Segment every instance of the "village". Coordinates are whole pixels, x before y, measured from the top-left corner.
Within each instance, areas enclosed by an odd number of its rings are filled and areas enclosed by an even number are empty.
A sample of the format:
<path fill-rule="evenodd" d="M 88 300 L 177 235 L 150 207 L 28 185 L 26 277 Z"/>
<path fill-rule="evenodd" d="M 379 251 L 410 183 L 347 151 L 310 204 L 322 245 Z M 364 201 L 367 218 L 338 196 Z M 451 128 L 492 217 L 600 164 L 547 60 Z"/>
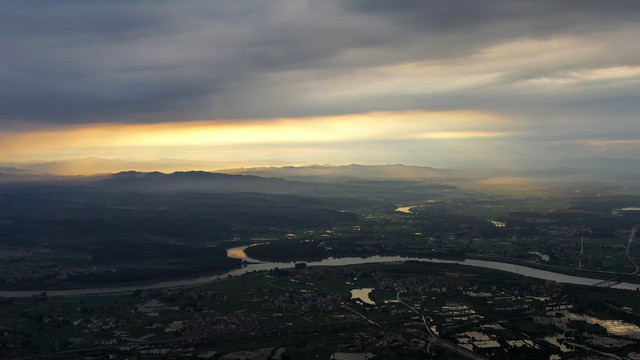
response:
<path fill-rule="evenodd" d="M 28 343 L 33 350 L 31 356 L 42 354 L 62 358 L 79 358 L 108 355 L 112 358 L 152 358 L 153 354 L 171 358 L 254 359 L 255 352 L 243 353 L 250 343 L 252 348 L 278 352 L 281 359 L 294 358 L 301 353 L 313 353 L 325 358 L 353 359 L 370 356 L 379 358 L 400 353 L 417 358 L 426 352 L 449 358 L 457 356 L 455 352 L 433 345 L 433 337 L 457 349 L 465 349 L 488 358 L 507 358 L 515 354 L 534 350 L 559 360 L 586 351 L 640 353 L 637 343 L 640 331 L 634 309 L 625 298 L 635 296 L 633 291 L 607 290 L 609 299 L 603 299 L 603 294 L 576 287 L 511 275 L 502 275 L 490 270 L 473 271 L 453 265 L 445 266 L 410 262 L 383 264 L 382 269 L 372 270 L 366 265 L 347 267 L 311 267 L 254 273 L 192 288 L 146 290 L 108 296 L 49 297 L 44 294 L 27 300 L 3 299 L 3 308 L 12 309 L 28 320 L 30 332 L 13 332 L 4 336 L 0 353 L 8 355 Z M 594 301 L 605 305 L 616 320 L 601 319 L 584 312 Z M 19 326 L 8 313 L 4 327 Z M 571 294 L 576 291 L 584 292 L 580 298 Z"/>

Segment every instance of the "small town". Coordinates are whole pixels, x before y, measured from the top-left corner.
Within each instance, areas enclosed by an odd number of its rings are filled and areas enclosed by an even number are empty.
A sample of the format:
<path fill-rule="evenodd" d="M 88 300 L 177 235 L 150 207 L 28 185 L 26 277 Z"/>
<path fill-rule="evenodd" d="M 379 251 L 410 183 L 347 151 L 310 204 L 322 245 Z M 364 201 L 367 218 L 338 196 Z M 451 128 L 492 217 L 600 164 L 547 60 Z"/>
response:
<path fill-rule="evenodd" d="M 114 359 L 150 359 L 160 355 L 169 359 L 209 358 L 220 359 L 296 358 L 305 353 L 336 359 L 384 358 L 391 355 L 418 358 L 425 353 L 453 359 L 458 357 L 505 359 L 534 350 L 554 360 L 594 351 L 610 355 L 624 352 L 629 360 L 640 354 L 638 345 L 640 331 L 634 313 L 639 309 L 628 306 L 637 295 L 632 291 L 609 289 L 605 299 L 602 292 L 591 292 L 568 285 L 519 277 L 515 275 L 497 277 L 492 271 L 475 271 L 459 266 L 436 266 L 420 263 L 388 263 L 370 273 L 367 265 L 352 267 L 304 267 L 249 274 L 194 288 L 143 290 L 127 294 L 63 298 L 49 297 L 44 294 L 27 300 L 3 299 L 3 308 L 21 312 L 21 318 L 29 320 L 34 333 L 3 337 L 1 351 L 7 355 L 28 343 L 33 349 L 32 358 L 44 357 L 84 359 L 105 356 Z M 595 301 L 617 320 L 593 317 L 587 310 Z M 11 325 L 12 316 L 6 314 L 6 324 Z"/>

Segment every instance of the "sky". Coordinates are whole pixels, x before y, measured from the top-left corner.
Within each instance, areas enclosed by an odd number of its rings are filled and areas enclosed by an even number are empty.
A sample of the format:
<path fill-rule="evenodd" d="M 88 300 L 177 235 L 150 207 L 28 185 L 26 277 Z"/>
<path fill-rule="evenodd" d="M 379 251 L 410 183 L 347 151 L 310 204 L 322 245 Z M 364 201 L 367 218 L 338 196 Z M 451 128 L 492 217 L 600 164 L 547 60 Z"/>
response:
<path fill-rule="evenodd" d="M 475 1 L 383 0 L 222 0 L 210 2 L 148 1 L 58 1 L 4 2 L 0 18 L 0 155 L 2 163 L 87 158 L 154 160 L 163 158 L 217 161 L 276 159 L 290 164 L 405 164 L 444 167 L 537 167 L 565 165 L 593 159 L 640 159 L 640 2 L 588 0 Z"/>

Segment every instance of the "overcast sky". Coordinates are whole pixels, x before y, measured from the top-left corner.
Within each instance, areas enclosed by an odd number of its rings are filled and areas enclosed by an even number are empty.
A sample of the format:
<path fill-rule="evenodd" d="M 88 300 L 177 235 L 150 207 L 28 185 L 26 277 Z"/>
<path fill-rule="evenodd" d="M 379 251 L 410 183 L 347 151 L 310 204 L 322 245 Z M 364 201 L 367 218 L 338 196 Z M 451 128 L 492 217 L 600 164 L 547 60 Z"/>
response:
<path fill-rule="evenodd" d="M 279 159 L 294 163 L 403 163 L 443 167 L 480 166 L 554 166 L 573 159 L 596 158 L 640 159 L 640 2 L 636 0 L 512 1 L 297 0 L 184 2 L 178 1 L 19 1 L 3 3 L 0 19 L 0 161 L 50 160 L 91 156 L 142 159 L 173 158 L 217 160 Z"/>

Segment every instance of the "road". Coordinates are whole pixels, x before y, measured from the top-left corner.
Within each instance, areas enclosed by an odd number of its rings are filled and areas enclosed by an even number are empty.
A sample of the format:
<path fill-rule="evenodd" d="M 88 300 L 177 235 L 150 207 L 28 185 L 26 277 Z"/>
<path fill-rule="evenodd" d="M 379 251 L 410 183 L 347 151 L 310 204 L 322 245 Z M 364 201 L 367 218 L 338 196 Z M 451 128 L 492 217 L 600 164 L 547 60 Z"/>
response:
<path fill-rule="evenodd" d="M 466 349 L 444 340 L 439 338 L 431 329 L 427 320 L 426 316 L 408 304 L 403 301 L 400 297 L 400 293 L 397 291 L 397 298 L 398 302 L 402 304 L 409 309 L 417 314 L 421 316 L 422 320 L 427 332 L 427 339 L 429 343 L 440 347 L 448 350 L 460 356 L 468 359 L 479 360 L 486 360 L 485 358 L 478 355 Z"/>
<path fill-rule="evenodd" d="M 376 326 L 382 330 L 390 333 L 396 335 L 396 333 L 389 330 L 384 327 L 378 323 L 372 320 L 363 314 L 350 307 L 344 303 L 343 302 L 343 307 L 349 310 L 368 322 L 369 323 Z"/>
<path fill-rule="evenodd" d="M 640 272 L 640 268 L 638 265 L 631 256 L 630 253 L 631 247 L 635 238 L 635 235 L 640 225 L 636 225 L 631 231 L 630 235 L 629 236 L 628 243 L 625 252 L 627 258 L 632 264 L 635 268 L 634 272 L 633 272 L 629 275 L 635 275 L 639 273 Z"/>
<path fill-rule="evenodd" d="M 624 278 L 638 274 L 640 272 L 640 268 L 630 254 L 633 243 L 635 239 L 635 235 L 640 225 L 635 225 L 632 229 L 629 236 L 625 250 L 625 255 L 630 263 L 634 266 L 634 271 L 628 274 L 623 275 L 612 279 L 602 281 L 595 284 L 594 286 L 605 287 L 610 287 L 621 282 Z"/>

